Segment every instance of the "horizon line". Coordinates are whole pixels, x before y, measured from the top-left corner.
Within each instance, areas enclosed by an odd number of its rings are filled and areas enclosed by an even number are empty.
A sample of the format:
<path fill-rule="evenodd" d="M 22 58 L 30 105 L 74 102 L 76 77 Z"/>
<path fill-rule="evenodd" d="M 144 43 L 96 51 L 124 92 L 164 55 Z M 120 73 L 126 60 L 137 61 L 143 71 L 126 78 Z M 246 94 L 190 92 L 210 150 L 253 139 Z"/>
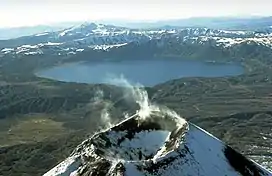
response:
<path fill-rule="evenodd" d="M 170 21 L 179 20 L 185 20 L 207 18 L 207 19 L 210 18 L 210 19 L 215 18 L 231 18 L 236 19 L 243 18 L 241 19 L 260 18 L 267 18 L 272 17 L 272 13 L 271 15 L 225 15 L 219 16 L 221 15 L 215 16 L 196 16 L 181 18 L 183 17 L 160 19 L 149 19 L 147 20 L 143 19 L 139 19 L 119 18 L 106 18 L 102 19 L 76 20 L 67 21 L 65 20 L 57 22 L 40 23 L 34 24 L 14 26 L 1 26 L 0 29 L 19 28 L 29 27 L 46 26 L 51 26 L 63 24 L 68 23 L 100 23 L 100 22 L 102 23 L 100 24 L 112 22 L 110 23 L 118 22 L 130 24 L 137 23 L 154 23 Z"/>

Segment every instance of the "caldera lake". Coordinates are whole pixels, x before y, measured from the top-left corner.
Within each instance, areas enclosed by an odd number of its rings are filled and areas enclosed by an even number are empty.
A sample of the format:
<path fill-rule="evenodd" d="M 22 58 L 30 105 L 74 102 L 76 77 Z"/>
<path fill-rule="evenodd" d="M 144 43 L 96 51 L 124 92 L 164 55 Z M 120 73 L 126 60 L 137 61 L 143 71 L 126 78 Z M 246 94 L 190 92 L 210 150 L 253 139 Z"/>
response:
<path fill-rule="evenodd" d="M 108 84 L 119 85 L 119 83 L 114 81 L 117 78 L 123 77 L 132 83 L 139 83 L 145 86 L 151 86 L 171 80 L 186 77 L 218 77 L 235 76 L 243 74 L 244 70 L 240 64 L 234 63 L 216 63 L 199 61 L 185 60 L 161 59 L 159 60 L 136 60 L 114 61 L 88 62 L 82 62 L 66 64 L 61 65 L 37 71 L 35 76 L 67 82 L 86 83 L 97 84 L 104 83 Z"/>

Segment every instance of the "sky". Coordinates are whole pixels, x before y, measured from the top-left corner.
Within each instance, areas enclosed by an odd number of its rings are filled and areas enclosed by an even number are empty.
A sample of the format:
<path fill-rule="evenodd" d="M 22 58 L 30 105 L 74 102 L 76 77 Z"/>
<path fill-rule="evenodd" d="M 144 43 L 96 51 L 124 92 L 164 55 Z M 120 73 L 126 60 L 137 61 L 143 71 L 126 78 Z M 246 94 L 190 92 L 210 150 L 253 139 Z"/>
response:
<path fill-rule="evenodd" d="M 272 0 L 211 0 L 132 0 L 134 1 L 128 0 L 0 0 L 0 27 L 8 27 L 31 26 L 42 24 L 49 24 L 62 22 L 81 21 L 115 20 L 119 19 L 131 21 L 154 21 L 170 19 L 177 19 L 195 17 L 240 16 L 268 16 L 272 15 L 271 6 L 272 8 Z"/>

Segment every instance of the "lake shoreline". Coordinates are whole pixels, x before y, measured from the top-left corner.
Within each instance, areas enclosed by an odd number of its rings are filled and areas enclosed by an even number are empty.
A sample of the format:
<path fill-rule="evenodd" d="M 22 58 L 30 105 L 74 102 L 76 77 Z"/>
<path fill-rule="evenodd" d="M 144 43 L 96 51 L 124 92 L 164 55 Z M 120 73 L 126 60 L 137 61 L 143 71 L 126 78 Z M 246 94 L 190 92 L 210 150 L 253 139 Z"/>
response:
<path fill-rule="evenodd" d="M 104 84 L 113 83 L 109 81 L 118 78 L 122 75 L 127 79 L 132 82 L 143 84 L 145 86 L 153 86 L 173 79 L 198 77 L 229 77 L 238 76 L 244 74 L 244 69 L 239 63 L 222 63 L 205 61 L 189 60 L 179 60 L 174 58 L 170 59 L 155 59 L 123 60 L 110 60 L 98 62 L 79 62 L 69 63 L 40 70 L 34 74 L 38 77 L 52 79 L 56 81 L 93 84 Z"/>

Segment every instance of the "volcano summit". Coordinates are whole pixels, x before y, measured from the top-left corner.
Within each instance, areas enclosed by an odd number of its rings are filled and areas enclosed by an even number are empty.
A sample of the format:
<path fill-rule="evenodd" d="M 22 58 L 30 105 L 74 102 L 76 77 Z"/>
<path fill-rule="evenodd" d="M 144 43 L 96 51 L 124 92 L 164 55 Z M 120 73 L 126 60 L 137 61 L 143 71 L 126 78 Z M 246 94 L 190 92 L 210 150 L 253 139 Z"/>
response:
<path fill-rule="evenodd" d="M 44 176 L 77 176 L 81 175 L 86 176 L 100 175 L 119 176 L 119 175 L 130 176 L 158 175 L 163 176 L 190 176 L 188 175 L 202 176 L 270 176 L 271 173 L 226 145 L 212 135 L 198 127 L 186 121 L 175 113 L 168 109 L 156 107 L 150 110 L 148 114 L 143 115 L 140 110 L 134 115 L 107 129 L 97 133 L 79 145 L 67 159 L 45 174 Z"/>

